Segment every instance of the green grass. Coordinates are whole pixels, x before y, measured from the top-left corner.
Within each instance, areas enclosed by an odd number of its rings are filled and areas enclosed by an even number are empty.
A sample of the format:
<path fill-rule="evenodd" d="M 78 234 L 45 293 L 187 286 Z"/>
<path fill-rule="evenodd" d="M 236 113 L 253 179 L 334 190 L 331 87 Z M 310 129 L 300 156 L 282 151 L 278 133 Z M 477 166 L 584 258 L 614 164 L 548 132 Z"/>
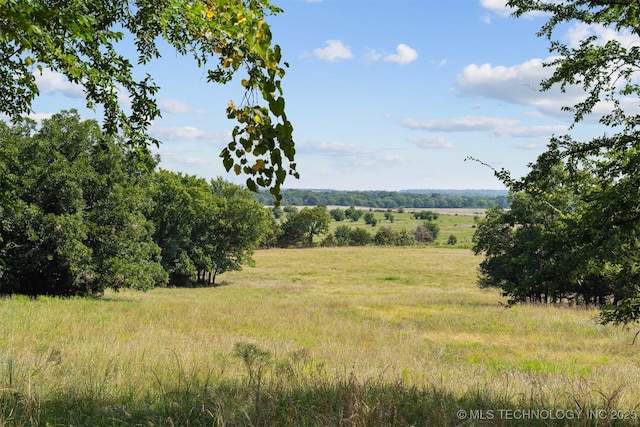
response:
<path fill-rule="evenodd" d="M 600 410 L 640 411 L 640 356 L 637 345 L 631 345 L 635 330 L 597 324 L 595 310 L 571 307 L 520 306 L 505 310 L 498 292 L 477 289 L 474 276 L 480 259 L 467 250 L 429 247 L 395 248 L 365 247 L 259 251 L 254 255 L 258 266 L 221 276 L 224 285 L 216 288 L 184 289 L 158 289 L 145 293 L 130 292 L 110 293 L 100 300 L 13 297 L 0 302 L 0 425 L 115 425 L 346 425 L 350 426 L 409 425 L 567 425 L 567 420 L 514 420 L 498 410 Z M 568 425 L 634 425 L 633 421 L 615 422 L 609 417 L 589 418 L 585 414 Z M 457 410 L 494 415 L 492 420 L 459 420 Z"/>

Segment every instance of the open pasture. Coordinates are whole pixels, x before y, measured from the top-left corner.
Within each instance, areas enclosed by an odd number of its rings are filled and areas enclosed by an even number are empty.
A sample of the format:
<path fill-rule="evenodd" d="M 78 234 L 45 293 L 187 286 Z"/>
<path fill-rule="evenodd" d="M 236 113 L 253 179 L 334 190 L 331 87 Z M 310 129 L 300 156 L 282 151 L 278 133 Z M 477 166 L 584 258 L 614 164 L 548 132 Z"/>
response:
<path fill-rule="evenodd" d="M 477 289 L 474 272 L 480 259 L 465 249 L 422 247 L 400 248 L 367 247 L 267 250 L 255 253 L 256 267 L 220 276 L 224 286 L 214 288 L 158 289 L 145 293 L 131 292 L 109 293 L 101 300 L 10 297 L 0 301 L 0 426 L 9 425 L 367 425 L 635 425 L 640 411 L 640 365 L 639 344 L 631 345 L 635 330 L 597 324 L 597 310 L 571 307 L 520 306 L 506 310 L 497 291 Z"/>
<path fill-rule="evenodd" d="M 348 218 L 342 221 L 331 220 L 329 231 L 332 232 L 339 226 L 347 226 L 353 228 L 359 227 L 368 231 L 371 235 L 375 235 L 377 231 L 380 227 L 389 227 L 397 231 L 404 229 L 412 232 L 425 221 L 413 217 L 414 213 L 420 211 L 430 211 L 438 213 L 438 217 L 435 221 L 438 225 L 440 229 L 435 245 L 446 245 L 447 240 L 450 235 L 455 235 L 457 239 L 457 248 L 467 248 L 471 247 L 472 237 L 475 231 L 476 220 L 484 215 L 486 209 L 407 209 L 403 212 L 391 211 L 393 218 L 393 222 L 385 217 L 386 210 L 378 209 L 360 208 L 365 212 L 372 212 L 377 222 L 375 226 L 367 225 L 362 217 L 356 223 Z M 319 236 L 316 240 L 321 241 L 323 236 Z"/>

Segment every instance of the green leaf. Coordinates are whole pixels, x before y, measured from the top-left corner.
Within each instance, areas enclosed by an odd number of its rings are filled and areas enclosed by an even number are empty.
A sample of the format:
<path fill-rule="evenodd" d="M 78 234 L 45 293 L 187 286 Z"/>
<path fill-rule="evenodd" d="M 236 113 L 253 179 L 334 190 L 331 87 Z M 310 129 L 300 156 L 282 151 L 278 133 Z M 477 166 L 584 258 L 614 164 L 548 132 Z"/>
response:
<path fill-rule="evenodd" d="M 256 184 L 252 178 L 247 178 L 246 183 L 248 189 L 253 192 L 257 192 L 258 190 Z"/>

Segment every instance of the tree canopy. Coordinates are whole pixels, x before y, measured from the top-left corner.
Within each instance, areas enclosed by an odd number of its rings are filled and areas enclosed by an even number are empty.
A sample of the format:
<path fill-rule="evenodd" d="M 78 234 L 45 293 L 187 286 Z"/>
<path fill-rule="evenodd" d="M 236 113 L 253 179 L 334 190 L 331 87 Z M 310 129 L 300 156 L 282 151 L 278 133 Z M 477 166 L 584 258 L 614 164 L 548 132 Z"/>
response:
<path fill-rule="evenodd" d="M 268 233 L 271 222 L 269 212 L 252 198 L 249 191 L 221 179 L 213 180 L 209 183 L 202 178 L 163 170 L 159 170 L 154 176 L 151 191 L 154 202 L 154 206 L 149 215 L 155 226 L 154 239 L 162 249 L 162 264 L 169 274 L 171 285 L 186 286 L 195 278 L 199 283 L 214 284 L 217 275 L 228 271 L 239 270 L 243 264 L 252 264 L 253 250 Z"/>
<path fill-rule="evenodd" d="M 96 121 L 81 121 L 77 112 L 64 112 L 44 121 L 38 129 L 33 121 L 26 120 L 11 127 L 0 122 L 0 155 L 8 160 L 2 163 L 5 178 L 13 184 L 5 203 L 0 204 L 0 294 L 57 295 L 99 295 L 107 288 L 117 289 L 124 288 L 148 289 L 166 283 L 167 276 L 159 262 L 160 249 L 151 239 L 152 225 L 143 214 L 152 202 L 145 188 L 151 173 L 140 167 L 136 159 L 124 151 L 122 141 L 103 135 Z"/>
<path fill-rule="evenodd" d="M 220 155 L 226 170 L 248 175 L 247 186 L 253 190 L 262 187 L 269 188 L 278 202 L 280 187 L 288 173 L 297 177 L 292 125 L 286 115 L 281 81 L 285 74 L 286 63 L 282 62 L 280 46 L 272 43 L 272 35 L 265 17 L 282 11 L 267 0 L 135 0 L 128 1 L 108 0 L 5 0 L 0 3 L 0 112 L 16 119 L 30 112 L 34 98 L 39 94 L 36 75 L 46 69 L 61 73 L 70 81 L 83 86 L 88 107 L 101 107 L 104 112 L 103 128 L 108 134 L 122 133 L 128 144 L 143 155 L 148 144 L 159 143 L 147 134 L 150 122 L 161 115 L 154 96 L 159 89 L 149 74 L 137 79 L 134 63 L 144 65 L 161 56 L 160 39 L 173 47 L 179 54 L 192 57 L 196 66 L 206 68 L 208 82 L 226 84 L 237 75 L 244 92 L 241 102 L 228 101 L 227 116 L 237 122 L 232 133 L 232 139 Z M 135 46 L 137 58 L 128 58 L 123 47 L 127 42 Z M 125 108 L 119 100 L 122 95 L 129 98 L 131 106 Z"/>
<path fill-rule="evenodd" d="M 528 174 L 521 179 L 512 179 L 507 171 L 496 171 L 496 176 L 510 187 L 512 200 L 521 202 L 519 213 L 493 213 L 478 230 L 476 251 L 488 254 L 490 260 L 504 260 L 493 264 L 486 264 L 484 283 L 506 283 L 510 260 L 494 256 L 510 245 L 525 243 L 521 233 L 531 232 L 531 244 L 520 247 L 522 254 L 518 271 L 529 279 L 534 276 L 538 285 L 545 281 L 561 287 L 569 280 L 571 286 L 583 285 L 597 288 L 596 292 L 611 295 L 610 288 L 615 290 L 613 298 L 607 299 L 602 314 L 602 322 L 628 323 L 640 320 L 640 170 L 640 113 L 637 107 L 640 90 L 638 75 L 640 68 L 640 3 L 634 0 L 584 0 L 548 1 L 508 0 L 516 16 L 542 11 L 549 18 L 538 34 L 549 39 L 551 52 L 556 55 L 545 65 L 553 68 L 553 75 L 540 84 L 543 91 L 558 85 L 564 92 L 570 86 L 581 86 L 587 95 L 574 105 L 563 107 L 574 114 L 574 125 L 599 111 L 607 111 L 598 119 L 609 131 L 588 141 L 577 141 L 569 135 L 552 137 L 545 152 L 539 156 Z M 556 39 L 554 33 L 564 24 L 578 22 L 589 28 L 604 28 L 613 30 L 607 40 L 591 34 L 575 46 L 570 46 Z M 488 239 L 484 231 L 494 230 L 508 240 Z"/>

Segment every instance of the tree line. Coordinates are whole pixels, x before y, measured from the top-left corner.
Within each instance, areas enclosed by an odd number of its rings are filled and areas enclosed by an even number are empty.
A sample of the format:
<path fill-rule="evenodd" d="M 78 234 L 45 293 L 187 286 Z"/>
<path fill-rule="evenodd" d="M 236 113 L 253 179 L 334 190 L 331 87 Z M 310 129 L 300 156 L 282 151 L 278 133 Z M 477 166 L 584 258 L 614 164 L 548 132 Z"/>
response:
<path fill-rule="evenodd" d="M 488 208 L 499 206 L 504 208 L 508 207 L 507 192 L 481 192 L 459 192 L 435 191 L 422 193 L 413 191 L 342 191 L 291 189 L 281 190 L 282 200 L 279 202 L 283 205 L 300 206 L 363 206 L 382 209 L 413 208 L 423 209 L 436 208 Z M 272 205 L 274 201 L 272 196 L 267 192 L 260 192 L 255 195 L 256 199 L 265 205 Z"/>
<path fill-rule="evenodd" d="M 3 184 L 3 196 L 0 200 L 0 294 L 53 295 L 100 295 L 108 288 L 117 290 L 122 288 L 147 289 L 168 284 L 183 286 L 195 282 L 214 285 L 217 275 L 252 262 L 252 252 L 268 233 L 273 216 L 246 189 L 220 179 L 208 181 L 201 178 L 162 170 L 154 171 L 157 161 L 147 153 L 129 149 L 122 138 L 104 133 L 96 121 L 82 120 L 76 111 L 64 111 L 44 121 L 39 127 L 30 119 L 17 120 L 13 125 L 0 123 L 0 180 Z"/>

